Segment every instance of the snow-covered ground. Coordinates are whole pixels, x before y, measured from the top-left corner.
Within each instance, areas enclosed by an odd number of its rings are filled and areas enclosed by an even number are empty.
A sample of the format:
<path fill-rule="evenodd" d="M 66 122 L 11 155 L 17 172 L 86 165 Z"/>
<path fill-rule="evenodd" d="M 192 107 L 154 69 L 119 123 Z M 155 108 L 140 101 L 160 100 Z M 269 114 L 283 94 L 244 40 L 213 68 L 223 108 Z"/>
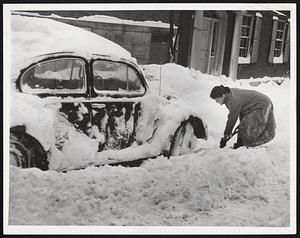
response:
<path fill-rule="evenodd" d="M 291 122 L 290 111 L 295 109 L 295 102 L 291 103 L 291 89 L 295 84 L 290 79 L 272 78 L 233 81 L 223 76 L 219 77 L 208 75 L 174 64 L 160 65 L 143 65 L 143 69 L 153 94 L 159 94 L 160 83 L 159 78 L 161 74 L 161 95 L 173 95 L 184 101 L 203 116 L 208 125 L 208 141 L 199 140 L 194 154 L 168 158 L 162 157 L 145 160 L 140 167 L 128 168 L 120 166 L 112 166 L 90 167 L 85 169 L 70 171 L 66 173 L 51 171 L 43 172 L 37 168 L 21 169 L 9 166 L 9 191 L 8 224 L 12 226 L 17 225 L 51 225 L 64 226 L 68 232 L 72 232 L 70 225 L 121 226 L 143 226 L 215 226 L 219 226 L 258 227 L 290 227 L 290 163 L 296 159 L 290 156 L 291 146 L 295 141 L 290 137 Z M 214 102 L 209 96 L 211 89 L 220 84 L 232 87 L 251 88 L 267 94 L 273 101 L 277 126 L 276 137 L 270 143 L 254 148 L 241 148 L 234 150 L 230 148 L 235 141 L 235 136 L 224 149 L 219 149 L 219 141 L 222 136 L 228 111 Z M 32 38 L 24 38 L 27 43 L 35 40 L 33 29 L 28 29 L 32 34 Z M 58 36 L 49 40 L 49 45 L 55 46 L 55 40 L 63 40 Z M 20 56 L 27 56 L 28 48 L 23 51 L 14 52 Z M 265 81 L 257 86 L 250 86 L 251 81 Z M 58 30 L 49 25 L 49 29 L 43 28 L 45 34 L 50 30 Z M 284 80 L 281 85 L 276 84 L 273 80 Z M 116 46 L 107 44 L 110 51 Z M 17 41 L 14 50 L 21 46 Z M 14 30 L 21 32 L 25 28 L 18 28 Z"/>
<path fill-rule="evenodd" d="M 239 81 L 233 82 L 229 79 L 211 76 L 173 64 L 162 65 L 162 94 L 170 94 L 178 96 L 204 115 L 209 127 L 209 137 L 207 142 L 199 141 L 198 150 L 194 154 L 169 158 L 161 157 L 147 160 L 139 167 L 132 168 L 105 166 L 99 168 L 91 167 L 86 169 L 64 173 L 49 171 L 43 172 L 37 169 L 22 169 L 10 167 L 10 184 L 9 225 L 71 225 L 166 226 L 289 226 L 290 178 L 290 130 L 289 105 L 290 79 L 286 79 L 280 86 L 273 82 L 263 83 L 256 87 L 249 86 L 249 81 Z M 251 149 L 241 148 L 234 150 L 229 145 L 222 149 L 217 148 L 226 122 L 227 111 L 208 97 L 212 87 L 221 84 L 228 85 L 232 87 L 251 88 L 265 93 L 270 96 L 274 103 L 277 130 L 275 139 L 266 145 Z M 156 65 L 145 65 L 144 69 L 153 93 L 158 93 L 159 83 L 158 77 L 160 67 Z"/>

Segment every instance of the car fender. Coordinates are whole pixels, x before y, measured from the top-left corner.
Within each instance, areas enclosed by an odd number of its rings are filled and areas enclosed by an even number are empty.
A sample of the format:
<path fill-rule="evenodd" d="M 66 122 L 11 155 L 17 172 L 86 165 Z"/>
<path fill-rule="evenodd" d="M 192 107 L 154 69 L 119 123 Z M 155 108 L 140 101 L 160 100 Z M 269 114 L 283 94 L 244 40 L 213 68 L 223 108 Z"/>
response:
<path fill-rule="evenodd" d="M 192 115 L 189 117 L 189 121 L 193 127 L 194 131 L 194 134 L 197 138 L 207 140 L 208 136 L 207 129 L 207 124 L 200 118 Z"/>
<path fill-rule="evenodd" d="M 23 136 L 29 137 L 31 141 L 36 145 L 34 146 L 37 146 L 39 151 L 44 154 L 48 153 L 47 152 L 43 146 L 36 137 L 26 131 L 26 127 L 23 125 L 17 125 L 19 126 L 14 126 L 10 128 L 10 133 L 22 133 L 25 135 Z"/>
<path fill-rule="evenodd" d="M 178 121 L 178 125 L 177 129 L 183 123 L 189 121 L 191 124 L 194 130 L 194 134 L 197 138 L 207 140 L 208 136 L 207 124 L 206 123 L 202 118 L 202 116 L 187 104 L 175 96 L 172 96 L 168 95 L 164 97 L 168 102 L 171 106 L 172 103 L 177 109 L 177 113 L 183 114 L 181 116 L 182 120 Z"/>

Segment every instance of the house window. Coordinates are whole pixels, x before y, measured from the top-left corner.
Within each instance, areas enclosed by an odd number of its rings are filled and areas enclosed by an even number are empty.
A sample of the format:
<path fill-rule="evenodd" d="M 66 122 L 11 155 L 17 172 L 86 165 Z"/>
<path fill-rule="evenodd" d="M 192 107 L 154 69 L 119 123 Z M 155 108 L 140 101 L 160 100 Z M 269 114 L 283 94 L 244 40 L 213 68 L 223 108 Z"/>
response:
<path fill-rule="evenodd" d="M 239 55 L 238 63 L 242 64 L 245 63 L 250 63 L 250 54 L 251 42 L 253 27 L 253 16 L 249 15 L 243 15 L 242 18 L 241 31 L 240 36 Z"/>
<path fill-rule="evenodd" d="M 218 35 L 217 37 L 218 31 L 218 22 L 214 22 L 213 25 L 213 33 L 212 38 L 211 49 L 210 56 L 215 56 L 216 54 L 217 43 Z"/>
<path fill-rule="evenodd" d="M 289 38 L 288 33 L 289 35 L 288 28 L 288 23 L 287 21 L 278 19 L 278 17 L 273 17 L 273 25 L 272 38 L 270 46 L 269 61 L 269 63 L 277 64 L 284 63 L 285 60 L 284 57 L 287 58 L 288 50 L 290 49 L 286 49 L 288 46 Z"/>
<path fill-rule="evenodd" d="M 285 31 L 285 23 L 282 21 L 280 21 L 279 20 L 277 29 L 276 34 L 275 46 L 274 53 L 274 57 L 279 57 L 281 55 L 282 51 L 284 38 L 285 34 L 284 35 Z"/>
<path fill-rule="evenodd" d="M 279 21 L 277 26 L 275 42 L 274 55 L 273 63 L 278 62 L 282 63 L 283 59 L 283 49 L 286 29 L 286 25 L 288 25 L 283 21 Z"/>

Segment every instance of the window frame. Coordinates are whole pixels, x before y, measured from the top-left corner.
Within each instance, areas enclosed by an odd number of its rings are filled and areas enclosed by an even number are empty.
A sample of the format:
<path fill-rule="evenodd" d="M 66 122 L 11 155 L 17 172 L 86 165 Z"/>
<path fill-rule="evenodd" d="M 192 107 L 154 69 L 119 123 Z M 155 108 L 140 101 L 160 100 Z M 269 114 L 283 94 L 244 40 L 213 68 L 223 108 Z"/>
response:
<path fill-rule="evenodd" d="M 55 94 L 53 95 L 60 94 L 78 94 L 85 93 L 87 89 L 87 79 L 86 62 L 83 58 L 70 56 L 63 56 L 61 57 L 57 57 L 49 59 L 44 59 L 41 61 L 35 63 L 29 67 L 21 74 L 20 81 L 20 87 L 21 91 L 25 93 L 38 94 Z M 66 88 L 60 89 L 43 89 L 41 88 L 35 89 L 25 85 L 23 82 L 24 76 L 27 72 L 33 69 L 38 66 L 52 62 L 62 60 L 67 60 L 69 59 L 78 60 L 82 63 L 83 77 L 83 87 L 80 89 L 64 89 Z"/>
<path fill-rule="evenodd" d="M 218 43 L 220 27 L 220 23 L 219 20 L 213 19 L 212 24 L 213 28 L 212 33 L 211 45 L 210 50 L 209 57 L 214 58 L 212 57 L 216 57 L 217 53 Z"/>
<path fill-rule="evenodd" d="M 139 96 L 143 96 L 147 92 L 147 88 L 145 84 L 143 83 L 143 79 L 140 74 L 138 70 L 134 67 L 127 63 L 122 61 L 115 61 L 98 58 L 99 59 L 94 59 L 91 63 L 91 68 L 92 70 L 91 75 L 93 84 L 92 85 L 93 89 L 97 95 L 102 96 L 110 95 L 115 96 L 121 95 L 124 96 L 133 96 L 131 97 Z M 125 89 L 121 91 L 111 90 L 100 90 L 95 87 L 94 76 L 94 65 L 97 61 L 110 62 L 114 63 L 123 64 L 127 66 L 127 74 L 130 67 L 136 74 L 140 82 L 141 86 L 141 91 L 136 90 L 130 91 L 126 89 L 125 91 Z"/>
<path fill-rule="evenodd" d="M 255 16 L 252 14 L 248 14 L 244 13 L 246 14 L 242 14 L 242 19 L 240 27 L 239 44 L 238 65 L 239 64 L 250 64 L 251 62 L 251 53 L 252 41 L 254 29 L 254 20 Z M 241 44 L 242 39 L 248 39 L 247 43 L 248 43 L 247 51 L 247 55 L 246 57 L 240 56 Z M 243 25 L 243 18 L 245 17 L 250 17 L 251 19 L 251 21 L 250 26 L 246 25 Z M 242 29 L 243 27 L 247 27 L 251 29 L 249 29 L 249 34 L 247 37 L 243 36 L 242 35 Z M 245 47 L 241 47 L 244 49 L 245 49 Z"/>
<path fill-rule="evenodd" d="M 286 35 L 288 24 L 288 22 L 284 20 L 278 18 L 277 23 L 275 38 L 274 43 L 273 61 L 274 64 L 282 64 L 283 62 L 283 56 L 285 44 L 286 39 Z M 277 49 L 276 46 L 276 42 L 281 42 L 281 44 L 280 49 Z M 279 23 L 283 23 L 283 30 L 280 29 L 279 31 L 278 26 Z M 277 36 L 278 32 L 282 32 L 282 37 L 281 39 L 277 38 Z M 279 56 L 275 56 L 275 52 L 279 50 L 280 52 Z"/>
<path fill-rule="evenodd" d="M 272 34 L 270 43 L 270 47 L 268 59 L 268 63 L 273 64 L 283 64 L 288 62 L 289 55 L 290 49 L 285 47 L 290 47 L 290 39 L 289 41 L 290 35 L 290 26 L 289 19 L 281 18 L 277 16 L 273 16 L 272 23 Z M 285 23 L 284 24 L 284 30 L 282 35 L 283 39 L 281 41 L 282 42 L 280 50 L 280 54 L 279 56 L 275 56 L 276 39 L 277 40 L 278 43 L 279 40 L 275 38 L 277 37 L 278 27 L 278 23 L 280 23 L 281 22 Z"/>

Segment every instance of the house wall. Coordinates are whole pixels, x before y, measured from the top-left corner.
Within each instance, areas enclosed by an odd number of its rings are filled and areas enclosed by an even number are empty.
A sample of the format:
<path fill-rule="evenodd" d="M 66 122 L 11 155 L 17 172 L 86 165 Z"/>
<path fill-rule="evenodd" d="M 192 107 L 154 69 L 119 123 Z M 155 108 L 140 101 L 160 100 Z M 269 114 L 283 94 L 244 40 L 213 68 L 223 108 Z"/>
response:
<path fill-rule="evenodd" d="M 192 29 L 194 21 L 195 11 L 182 11 L 182 19 L 181 26 L 179 29 L 179 41 L 178 58 L 177 63 L 181 65 L 186 67 L 190 66 L 191 51 L 192 45 Z"/>
<path fill-rule="evenodd" d="M 290 68 L 290 63 L 278 64 L 272 64 L 268 63 L 269 48 L 270 48 L 272 29 L 272 19 L 273 15 L 271 12 L 267 12 L 259 11 L 262 15 L 262 24 L 258 55 L 258 59 L 256 63 L 246 64 L 243 65 L 241 64 L 238 65 L 237 79 L 247 79 L 251 77 L 256 78 L 267 76 L 274 77 L 280 77 L 286 75 Z M 224 64 L 226 61 L 224 59 Z"/>
<path fill-rule="evenodd" d="M 139 64 L 163 63 L 167 63 L 169 59 L 168 51 L 166 49 L 166 43 L 168 38 L 169 28 L 164 28 L 141 26 L 107 23 L 95 22 L 78 20 L 74 19 L 69 19 L 55 18 L 55 20 L 59 21 L 76 26 L 95 33 L 108 39 L 120 45 L 131 53 L 134 58 L 136 58 Z M 158 49 L 160 50 L 154 53 L 153 52 Z"/>
<path fill-rule="evenodd" d="M 227 11 L 227 31 L 225 43 L 225 47 L 223 63 L 222 74 L 223 75 L 229 76 L 230 61 L 231 55 L 231 50 L 233 35 L 234 26 L 235 18 L 235 13 L 231 11 Z"/>

